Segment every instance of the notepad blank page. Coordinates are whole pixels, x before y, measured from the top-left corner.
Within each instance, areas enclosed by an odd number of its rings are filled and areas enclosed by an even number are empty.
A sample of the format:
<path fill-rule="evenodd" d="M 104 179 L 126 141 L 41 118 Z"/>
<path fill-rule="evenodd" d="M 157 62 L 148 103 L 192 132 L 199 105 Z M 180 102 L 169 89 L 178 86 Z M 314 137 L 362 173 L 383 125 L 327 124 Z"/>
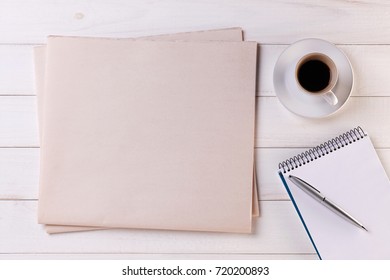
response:
<path fill-rule="evenodd" d="M 366 137 L 302 166 L 295 169 L 284 175 L 298 208 L 320 254 L 323 259 L 388 259 L 390 255 L 390 225 L 389 221 L 390 215 L 390 184 L 386 174 L 379 160 L 369 137 Z M 367 228 L 368 232 L 361 229 L 337 215 L 305 193 L 288 180 L 288 174 L 294 175 L 308 182 L 317 188 L 328 198 L 343 208 Z"/>

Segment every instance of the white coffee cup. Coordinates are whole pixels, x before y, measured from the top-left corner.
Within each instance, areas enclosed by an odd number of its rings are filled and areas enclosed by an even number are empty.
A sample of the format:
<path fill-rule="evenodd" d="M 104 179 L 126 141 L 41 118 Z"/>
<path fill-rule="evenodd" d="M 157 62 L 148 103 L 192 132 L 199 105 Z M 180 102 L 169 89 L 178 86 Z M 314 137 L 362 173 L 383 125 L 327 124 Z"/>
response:
<path fill-rule="evenodd" d="M 338 70 L 333 60 L 326 55 L 321 53 L 311 53 L 302 57 L 298 62 L 295 69 L 295 79 L 299 88 L 303 94 L 307 94 L 311 96 L 320 96 L 328 103 L 333 106 L 338 103 L 338 99 L 333 90 L 338 80 Z"/>

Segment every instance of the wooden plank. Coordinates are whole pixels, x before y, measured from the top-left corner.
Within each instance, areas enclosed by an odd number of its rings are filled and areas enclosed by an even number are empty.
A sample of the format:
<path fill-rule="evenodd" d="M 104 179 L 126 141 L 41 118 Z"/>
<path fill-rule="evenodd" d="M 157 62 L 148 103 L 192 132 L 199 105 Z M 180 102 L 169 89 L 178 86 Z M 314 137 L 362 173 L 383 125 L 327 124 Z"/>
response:
<path fill-rule="evenodd" d="M 35 96 L 0 96 L 0 147 L 27 147 L 38 146 L 38 132 L 36 106 L 36 100 Z"/>
<path fill-rule="evenodd" d="M 355 83 L 352 93 L 353 96 L 390 96 L 390 79 L 387 78 L 387 66 L 390 65 L 390 45 L 338 45 L 342 49 L 350 59 L 354 69 Z M 32 45 L 0 45 L 0 95 L 34 95 L 33 70 Z M 258 91 L 256 95 L 263 96 L 275 96 L 273 84 L 273 68 L 279 56 L 288 45 L 261 45 L 259 49 Z"/>
<path fill-rule="evenodd" d="M 376 148 L 390 148 L 390 127 L 388 124 L 390 120 L 390 116 L 388 112 L 390 107 L 390 98 L 384 97 L 352 97 L 344 107 L 339 112 L 332 116 L 322 119 L 310 119 L 299 117 L 287 111 L 275 97 L 258 97 L 256 147 L 313 147 L 343 133 L 347 130 L 360 125 L 365 131 L 369 133 Z"/>
<path fill-rule="evenodd" d="M 270 201 L 261 203 L 261 217 L 256 220 L 254 226 L 254 234 L 238 234 L 216 233 L 166 231 L 140 230 L 113 230 L 51 235 L 46 234 L 42 226 L 37 224 L 37 201 L 0 201 L 0 254 L 18 254 L 67 253 L 71 254 L 84 253 L 115 253 L 128 254 L 132 253 L 143 254 L 266 254 L 313 254 L 314 250 L 293 206 L 290 201 Z"/>
<path fill-rule="evenodd" d="M 390 98 L 384 97 L 352 97 L 341 111 L 333 116 L 324 119 L 316 120 L 303 118 L 295 115 L 286 110 L 281 104 L 276 97 L 259 97 L 257 107 L 257 127 L 256 147 L 312 147 L 329 139 L 329 137 L 336 136 L 348 129 L 360 125 L 371 134 L 374 145 L 378 148 L 390 148 L 390 128 L 387 124 L 389 120 L 388 108 L 390 108 Z M 3 96 L 0 99 L 0 147 L 32 147 L 39 146 L 37 125 L 36 106 L 36 101 L 34 96 L 25 96 L 21 97 Z"/>
<path fill-rule="evenodd" d="M 390 64 L 390 45 L 384 45 L 369 46 L 365 45 L 359 46 L 349 45 L 338 46 L 346 54 L 350 61 L 354 72 L 354 86 L 352 92 L 352 96 L 390 96 L 390 80 L 388 77 L 387 69 Z"/>
<path fill-rule="evenodd" d="M 311 147 L 320 143 L 328 139 L 332 135 L 337 135 L 343 132 L 348 128 L 360 125 L 368 131 L 372 136 L 375 146 L 379 148 L 386 148 L 390 147 L 390 128 L 387 124 L 389 117 L 387 112 L 390 105 L 390 99 L 384 97 L 370 98 L 366 97 L 356 98 L 351 98 L 343 109 L 335 115 L 321 120 L 313 120 L 299 117 L 287 111 L 279 102 L 275 97 L 259 97 L 258 102 L 257 129 L 257 139 L 256 143 L 257 147 Z M 25 147 L 38 146 L 38 136 L 35 97 L 30 96 L 24 97 L 18 97 L 2 96 L 0 99 L 0 147 Z"/>
<path fill-rule="evenodd" d="M 39 164 L 39 148 L 0 148 L 0 200 L 29 200 L 38 198 Z M 288 196 L 285 191 L 277 174 L 277 167 L 279 162 L 304 150 L 291 148 L 283 149 L 271 149 L 263 148 L 261 149 L 256 149 L 256 170 L 258 178 L 258 187 L 260 196 L 260 200 L 287 200 Z M 388 162 L 388 167 L 390 171 L 390 150 L 381 150 L 380 153 Z"/>
<path fill-rule="evenodd" d="M 16 45 L 0 45 L 0 95 L 31 95 L 33 92 L 33 67 L 32 46 Z"/>
<path fill-rule="evenodd" d="M 39 148 L 0 148 L 0 199 L 37 199 L 38 195 L 39 162 Z"/>
<path fill-rule="evenodd" d="M 351 62 L 354 74 L 354 85 L 351 96 L 390 96 L 390 81 L 387 69 L 390 64 L 390 45 L 337 45 L 344 52 Z M 280 55 L 289 45 L 260 45 L 258 77 L 258 96 L 276 96 L 274 91 L 273 82 L 273 70 L 277 60 Z"/>
<path fill-rule="evenodd" d="M 75 0 L 63 1 L 59 0 L 53 1 L 46 0 L 24 1 L 7 0 L 1 2 L 0 17 L 0 43 L 42 43 L 48 34 L 128 37 L 142 35 L 236 26 L 242 26 L 246 31 L 246 37 L 250 40 L 256 40 L 263 43 L 289 43 L 304 37 L 319 37 L 339 43 L 390 43 L 390 22 L 388 21 L 389 3 L 385 1 L 379 1 L 367 3 L 359 1 L 336 1 L 327 0 L 314 2 L 309 0 L 261 1 L 248 0 L 239 2 L 219 0 L 199 1 L 184 1 L 177 0 L 155 1 L 148 1 L 138 0 L 134 1 L 118 0 L 113 4 L 103 1 L 79 1 Z M 340 27 L 348 31 L 347 36 L 344 32 L 340 32 Z"/>
<path fill-rule="evenodd" d="M 318 256 L 315 254 L 245 254 L 139 254 L 134 254 L 0 254 L 0 260 L 45 260 L 49 259 L 58 260 L 157 260 L 155 259 L 162 260 L 318 260 Z"/>
<path fill-rule="evenodd" d="M 2 148 L 0 151 L 0 200 L 15 200 L 24 199 L 26 200 L 37 199 L 38 195 L 39 149 L 33 148 Z M 258 185 L 260 201 L 269 200 L 288 200 L 289 198 L 277 174 L 278 163 L 302 152 L 306 149 L 304 148 L 260 148 L 256 150 L 256 170 L 258 178 Z M 390 149 L 377 149 L 378 155 L 387 173 L 390 174 Z"/>

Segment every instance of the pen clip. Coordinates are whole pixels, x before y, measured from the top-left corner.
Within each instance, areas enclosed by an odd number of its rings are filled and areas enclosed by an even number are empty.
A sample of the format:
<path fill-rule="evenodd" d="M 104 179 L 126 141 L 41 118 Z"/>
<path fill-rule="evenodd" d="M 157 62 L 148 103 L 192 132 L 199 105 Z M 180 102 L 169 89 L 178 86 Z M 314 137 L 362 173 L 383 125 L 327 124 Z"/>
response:
<path fill-rule="evenodd" d="M 308 184 L 306 185 L 319 193 L 322 193 L 320 191 L 313 186 L 301 179 L 305 184 Z"/>
<path fill-rule="evenodd" d="M 288 175 L 290 176 L 294 178 L 294 179 L 299 181 L 312 189 L 320 194 L 321 194 L 321 192 L 313 186 L 307 182 L 302 179 L 292 175 Z"/>

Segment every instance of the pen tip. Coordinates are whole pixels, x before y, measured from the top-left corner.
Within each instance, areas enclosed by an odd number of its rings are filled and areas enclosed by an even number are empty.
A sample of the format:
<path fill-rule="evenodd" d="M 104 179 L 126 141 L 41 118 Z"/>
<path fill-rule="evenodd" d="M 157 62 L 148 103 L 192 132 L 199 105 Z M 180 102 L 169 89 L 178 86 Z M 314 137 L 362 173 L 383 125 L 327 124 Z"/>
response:
<path fill-rule="evenodd" d="M 368 232 L 368 230 L 363 226 L 361 226 L 364 230 Z"/>

